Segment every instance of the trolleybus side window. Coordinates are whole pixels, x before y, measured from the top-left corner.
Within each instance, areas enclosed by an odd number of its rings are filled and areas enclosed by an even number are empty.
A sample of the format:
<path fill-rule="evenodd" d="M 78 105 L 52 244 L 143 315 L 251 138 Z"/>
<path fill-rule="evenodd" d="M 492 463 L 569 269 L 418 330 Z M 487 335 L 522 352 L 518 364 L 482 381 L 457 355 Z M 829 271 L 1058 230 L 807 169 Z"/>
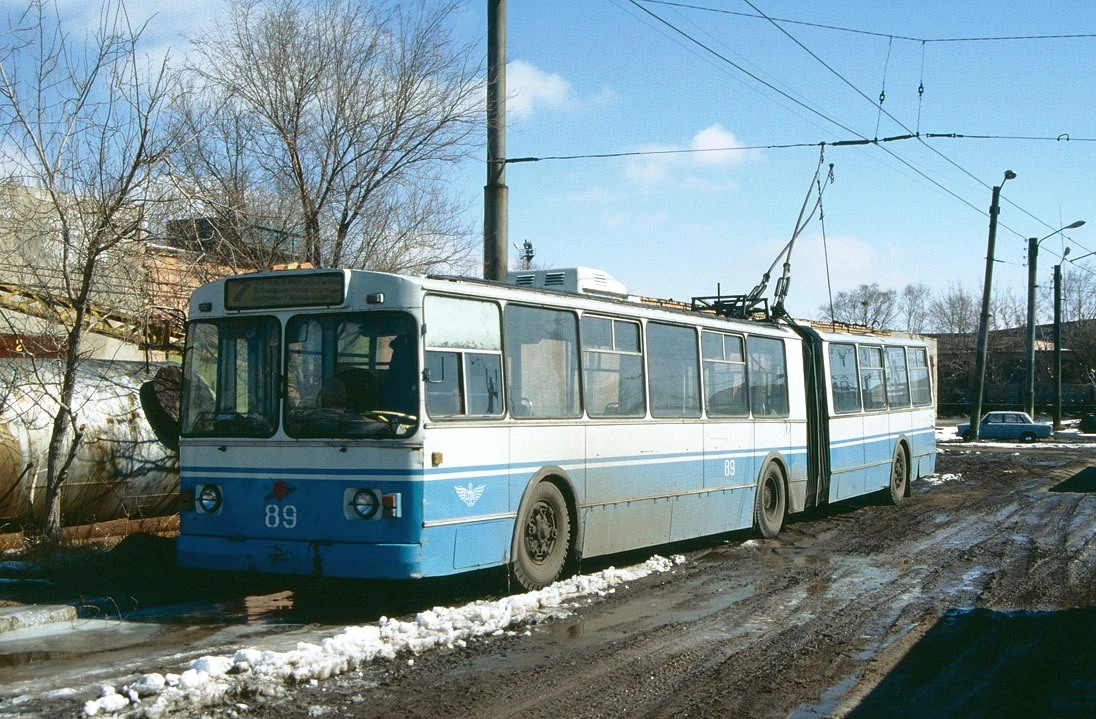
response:
<path fill-rule="evenodd" d="M 749 415 L 746 379 L 746 364 L 743 337 L 716 332 L 702 331 L 703 381 L 705 393 L 705 406 L 709 417 L 744 417 Z"/>
<path fill-rule="evenodd" d="M 932 404 L 932 394 L 929 368 L 927 358 L 927 351 L 922 348 L 907 348 L 907 354 L 912 398 L 914 406 L 926 406 Z"/>
<path fill-rule="evenodd" d="M 699 383 L 698 378 L 698 352 L 695 332 L 692 328 L 648 322 L 646 330 L 651 404 L 651 414 L 655 417 L 700 417 Z"/>
<path fill-rule="evenodd" d="M 481 417 L 502 416 L 504 409 L 502 398 L 502 350 L 499 306 L 491 302 L 434 295 L 425 298 L 424 306 L 426 354 L 426 401 L 428 414 L 432 417 Z"/>
<path fill-rule="evenodd" d="M 627 417 L 642 417 L 645 413 L 644 398 L 644 381 L 640 343 L 640 328 L 637 322 L 584 315 L 581 321 L 585 402 L 588 414 L 592 417 L 618 416 Z"/>
<path fill-rule="evenodd" d="M 857 350 L 855 345 L 834 343 L 829 346 L 830 377 L 833 401 L 833 406 L 835 413 L 843 413 L 858 412 L 861 408 L 859 381 L 856 359 Z"/>
<path fill-rule="evenodd" d="M 569 311 L 510 304 L 504 309 L 504 351 L 510 412 L 513 417 L 554 418 L 574 418 L 580 416 L 578 339 L 577 318 Z"/>
<path fill-rule="evenodd" d="M 886 347 L 885 352 L 887 396 L 888 406 L 892 408 L 905 408 L 910 406 L 910 389 L 907 368 L 905 348 L 901 347 Z"/>
<path fill-rule="evenodd" d="M 181 426 L 182 434 L 190 436 L 237 436 L 264 437 L 272 435 L 276 430 L 278 421 L 278 395 L 280 326 L 273 317 L 231 318 L 213 322 L 194 322 L 189 326 L 186 351 Z"/>
<path fill-rule="evenodd" d="M 751 335 L 747 340 L 748 360 L 748 373 L 751 407 L 754 417 L 785 417 L 789 415 L 788 382 L 784 344 L 782 340 Z"/>
<path fill-rule="evenodd" d="M 393 312 L 294 316 L 287 322 L 287 398 L 286 433 L 295 437 L 380 437 L 403 436 L 412 432 L 418 421 L 417 325 L 411 315 Z"/>
<path fill-rule="evenodd" d="M 881 347 L 860 346 L 859 350 L 860 372 L 862 390 L 863 406 L 865 410 L 878 410 L 886 408 L 886 391 L 884 377 L 883 352 Z"/>

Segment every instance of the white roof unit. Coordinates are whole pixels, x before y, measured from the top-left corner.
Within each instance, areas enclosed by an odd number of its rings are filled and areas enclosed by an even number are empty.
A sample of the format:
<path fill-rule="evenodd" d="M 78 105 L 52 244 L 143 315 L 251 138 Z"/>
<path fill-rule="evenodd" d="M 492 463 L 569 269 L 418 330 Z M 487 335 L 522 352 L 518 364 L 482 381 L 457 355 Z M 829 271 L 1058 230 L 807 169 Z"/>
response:
<path fill-rule="evenodd" d="M 585 267 L 542 270 L 510 271 L 507 276 L 507 284 L 534 289 L 552 290 L 570 293 L 600 295 L 622 298 L 628 297 L 627 288 L 604 271 Z"/>

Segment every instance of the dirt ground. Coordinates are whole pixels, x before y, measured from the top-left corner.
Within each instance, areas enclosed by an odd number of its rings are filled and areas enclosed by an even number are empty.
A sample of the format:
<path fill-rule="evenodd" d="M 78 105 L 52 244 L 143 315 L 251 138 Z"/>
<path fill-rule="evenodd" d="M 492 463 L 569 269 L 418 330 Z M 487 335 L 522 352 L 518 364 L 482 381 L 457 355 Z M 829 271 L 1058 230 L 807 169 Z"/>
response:
<path fill-rule="evenodd" d="M 796 520 L 776 540 L 760 541 L 739 535 L 681 549 L 689 560 L 670 573 L 651 576 L 587 606 L 569 619 L 534 627 L 527 636 L 504 637 L 382 665 L 291 691 L 276 699 L 243 698 L 248 716 L 275 719 L 329 716 L 350 718 L 661 717 L 1079 717 L 1096 713 L 1096 467 L 1096 446 L 1084 450 L 1035 447 L 1017 451 L 971 451 L 968 445 L 951 445 L 938 457 L 939 481 L 914 483 L 913 495 L 894 508 L 860 501 Z"/>

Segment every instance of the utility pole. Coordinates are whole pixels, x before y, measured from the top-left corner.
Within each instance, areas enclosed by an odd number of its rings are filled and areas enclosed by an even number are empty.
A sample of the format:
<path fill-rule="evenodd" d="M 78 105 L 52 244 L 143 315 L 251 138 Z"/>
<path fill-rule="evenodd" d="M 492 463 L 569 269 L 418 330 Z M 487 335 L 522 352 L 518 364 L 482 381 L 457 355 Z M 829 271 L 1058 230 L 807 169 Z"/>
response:
<path fill-rule="evenodd" d="M 1055 431 L 1061 429 L 1062 423 L 1062 393 L 1061 320 L 1061 263 L 1054 265 L 1053 285 L 1054 301 L 1054 367 L 1055 387 L 1053 417 L 1053 427 Z M 1067 246 L 1062 260 L 1069 251 Z"/>
<path fill-rule="evenodd" d="M 974 439 L 980 439 L 980 422 L 982 411 L 987 349 L 991 288 L 1000 193 L 1005 181 L 1015 178 L 1016 174 L 1010 170 L 1006 170 L 1001 185 L 992 187 L 992 196 L 989 217 L 989 232 L 982 306 L 980 319 L 975 372 L 972 393 L 972 403 L 970 429 Z"/>
<path fill-rule="evenodd" d="M 505 177 L 506 163 L 505 135 L 506 69 L 505 37 L 506 25 L 506 0 L 488 0 L 487 95 L 487 182 L 485 188 L 484 217 L 484 278 L 501 282 L 506 280 L 508 265 L 508 190 Z"/>
<path fill-rule="evenodd" d="M 1035 398 L 1035 308 L 1036 268 L 1039 243 L 1039 239 L 1033 237 L 1028 239 L 1028 295 L 1026 341 L 1026 347 L 1027 373 L 1026 377 L 1024 409 L 1030 417 L 1035 418 L 1034 406 Z"/>
<path fill-rule="evenodd" d="M 1035 327 L 1035 297 L 1036 269 L 1039 244 L 1043 241 L 1068 229 L 1075 229 L 1084 225 L 1085 220 L 1079 220 L 1054 231 L 1042 238 L 1030 238 L 1028 242 L 1028 298 L 1027 321 L 1027 372 L 1025 394 L 1025 411 L 1034 418 L 1035 380 L 1035 349 L 1034 345 Z M 1055 268 L 1060 274 L 1060 264 Z M 1064 254 L 1069 254 L 1067 248 Z"/>

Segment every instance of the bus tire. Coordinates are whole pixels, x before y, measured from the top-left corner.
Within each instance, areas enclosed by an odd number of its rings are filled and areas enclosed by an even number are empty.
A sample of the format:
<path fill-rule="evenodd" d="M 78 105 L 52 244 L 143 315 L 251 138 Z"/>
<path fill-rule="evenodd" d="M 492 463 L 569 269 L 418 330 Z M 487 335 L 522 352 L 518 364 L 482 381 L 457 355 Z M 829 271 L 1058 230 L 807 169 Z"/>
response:
<path fill-rule="evenodd" d="M 885 497 L 888 504 L 895 505 L 907 495 L 909 487 L 909 463 L 904 445 L 900 444 L 896 448 L 891 469 L 889 482 Z"/>
<path fill-rule="evenodd" d="M 755 499 L 754 521 L 756 530 L 765 538 L 774 538 L 780 533 L 784 520 L 787 501 L 787 496 L 783 473 L 777 463 L 769 462 L 763 470 Z"/>
<path fill-rule="evenodd" d="M 515 527 L 514 556 L 511 568 L 513 578 L 523 589 L 530 591 L 543 588 L 559 578 L 566 563 L 571 545 L 572 525 L 567 503 L 560 489 L 552 482 L 542 481 L 532 488 Z"/>

